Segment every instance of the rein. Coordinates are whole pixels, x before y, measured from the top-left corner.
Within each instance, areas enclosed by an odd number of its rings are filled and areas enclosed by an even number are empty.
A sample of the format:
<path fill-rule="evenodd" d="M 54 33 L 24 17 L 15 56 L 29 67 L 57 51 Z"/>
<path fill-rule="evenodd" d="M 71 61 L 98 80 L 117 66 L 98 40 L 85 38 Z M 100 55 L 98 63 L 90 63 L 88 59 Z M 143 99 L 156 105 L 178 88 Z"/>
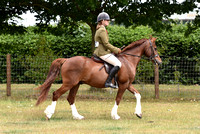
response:
<path fill-rule="evenodd" d="M 127 53 L 122 52 L 121 54 L 129 55 L 135 57 L 142 58 L 142 56 L 135 55 Z"/>

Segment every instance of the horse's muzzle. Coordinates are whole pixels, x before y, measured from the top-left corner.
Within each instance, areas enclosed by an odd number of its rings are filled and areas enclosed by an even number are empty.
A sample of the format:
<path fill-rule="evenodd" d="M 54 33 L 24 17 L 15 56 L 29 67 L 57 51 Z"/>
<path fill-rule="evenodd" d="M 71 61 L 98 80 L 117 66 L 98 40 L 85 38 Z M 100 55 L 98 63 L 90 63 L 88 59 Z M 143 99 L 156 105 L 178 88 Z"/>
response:
<path fill-rule="evenodd" d="M 154 63 L 159 65 L 159 67 L 162 63 L 162 61 L 158 61 L 156 58 Z"/>

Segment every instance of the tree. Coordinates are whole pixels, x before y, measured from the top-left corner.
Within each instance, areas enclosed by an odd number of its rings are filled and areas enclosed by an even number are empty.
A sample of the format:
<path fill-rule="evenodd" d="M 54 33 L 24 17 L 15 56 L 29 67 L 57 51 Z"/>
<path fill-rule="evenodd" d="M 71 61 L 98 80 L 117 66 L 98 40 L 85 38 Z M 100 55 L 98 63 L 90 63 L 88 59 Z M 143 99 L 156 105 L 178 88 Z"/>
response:
<path fill-rule="evenodd" d="M 24 30 L 24 28 L 22 27 L 15 27 L 15 24 L 18 23 L 13 20 L 13 17 L 21 18 L 18 16 L 21 15 L 27 11 L 31 9 L 31 7 L 27 5 L 23 5 L 23 2 L 27 0 L 1 0 L 0 3 L 0 27 L 1 31 L 0 32 L 3 33 L 7 32 L 12 33 L 17 31 L 19 32 L 23 32 Z M 12 22 L 9 22 L 13 25 L 12 26 L 8 24 L 9 19 Z"/>
<path fill-rule="evenodd" d="M 108 12 L 111 18 L 115 19 L 115 23 L 122 24 L 126 26 L 135 25 L 133 26 L 142 25 L 147 25 L 151 26 L 155 30 L 160 30 L 164 28 L 164 27 L 168 29 L 169 25 L 163 25 L 163 18 L 168 19 L 171 15 L 175 13 L 179 14 L 186 13 L 190 11 L 197 7 L 196 3 L 200 1 L 200 0 L 187 0 L 181 3 L 177 2 L 177 0 L 146 0 L 144 3 L 140 0 L 16 0 L 3 0 L 11 4 L 6 4 L 1 1 L 0 6 L 5 7 L 9 6 L 10 8 L 3 10 L 3 13 L 10 11 L 14 8 L 18 9 L 20 12 L 13 12 L 13 14 L 21 14 L 21 12 L 25 12 L 26 10 L 30 10 L 35 12 L 39 15 L 36 15 L 37 19 L 40 20 L 40 24 L 48 25 L 51 20 L 56 20 L 58 15 L 60 18 L 60 24 L 64 25 L 67 24 L 76 24 L 76 22 L 81 21 L 86 23 L 90 26 L 92 33 L 92 49 L 94 46 L 94 37 L 96 29 L 96 19 L 99 13 L 103 11 Z M 199 25 L 199 19 L 196 19 L 196 24 L 193 26 L 198 27 Z M 7 17 L 1 17 L 1 21 L 6 18 L 6 19 L 14 15 L 11 15 Z M 10 7 L 13 3 L 18 2 L 18 4 Z"/>
<path fill-rule="evenodd" d="M 92 32 L 92 49 L 94 46 L 94 37 L 96 29 L 96 19 L 99 13 L 103 11 L 108 12 L 111 18 L 115 18 L 115 23 L 122 24 L 126 26 L 135 25 L 135 26 L 142 25 L 147 25 L 151 26 L 154 30 L 158 30 L 169 27 L 169 25 L 163 25 L 163 18 L 168 19 L 172 14 L 176 13 L 180 14 L 189 12 L 190 11 L 194 11 L 192 10 L 198 6 L 195 4 L 196 0 L 192 0 L 179 3 L 175 0 L 172 1 L 168 0 L 148 0 L 145 2 L 141 2 L 141 0 L 84 0 L 48 0 L 43 2 L 47 5 L 42 8 L 34 7 L 34 11 L 38 13 L 37 17 L 41 20 L 44 20 L 44 22 L 48 22 L 53 19 L 54 21 L 56 18 L 56 16 L 60 16 L 60 23 L 63 24 L 70 22 L 70 23 L 80 21 L 87 23 L 90 27 Z"/>

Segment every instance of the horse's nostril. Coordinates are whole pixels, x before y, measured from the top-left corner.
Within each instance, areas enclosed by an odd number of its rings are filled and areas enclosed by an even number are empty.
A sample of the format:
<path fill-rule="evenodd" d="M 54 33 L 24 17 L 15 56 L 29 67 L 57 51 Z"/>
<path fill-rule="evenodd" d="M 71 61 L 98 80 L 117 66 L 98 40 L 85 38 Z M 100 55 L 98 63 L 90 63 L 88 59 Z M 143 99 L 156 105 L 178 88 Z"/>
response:
<path fill-rule="evenodd" d="M 157 60 L 158 65 L 161 65 L 163 63 L 158 61 Z"/>

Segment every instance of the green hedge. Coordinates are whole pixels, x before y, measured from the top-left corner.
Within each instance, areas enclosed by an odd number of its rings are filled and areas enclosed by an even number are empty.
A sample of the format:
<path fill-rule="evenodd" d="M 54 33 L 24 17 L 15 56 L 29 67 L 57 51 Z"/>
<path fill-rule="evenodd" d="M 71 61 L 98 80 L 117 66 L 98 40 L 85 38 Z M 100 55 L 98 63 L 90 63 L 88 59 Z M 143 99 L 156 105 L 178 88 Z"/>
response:
<path fill-rule="evenodd" d="M 16 34 L 12 35 L 8 34 L 0 34 L 0 54 L 8 54 L 6 53 L 21 55 L 37 55 L 38 49 L 43 48 L 47 48 L 53 51 L 54 55 L 57 55 L 62 57 L 78 55 L 89 56 L 91 55 L 91 32 L 89 27 L 85 24 L 81 24 L 78 28 L 73 31 L 73 33 L 65 33 L 57 36 L 49 32 L 45 31 L 41 33 L 34 33 L 36 27 L 31 27 L 27 28 L 27 32 L 23 34 Z M 186 57 L 200 57 L 200 28 L 192 32 L 193 33 L 186 37 L 184 34 L 187 29 L 187 25 L 174 25 L 170 31 L 164 31 L 160 33 L 157 33 L 150 28 L 146 26 L 141 26 L 134 28 L 130 27 L 126 28 L 122 26 L 113 25 L 115 26 L 109 26 L 108 28 L 110 43 L 118 47 L 122 47 L 123 45 L 127 45 L 134 41 L 144 38 L 149 38 L 150 34 L 151 35 L 158 37 L 157 44 L 159 51 L 161 55 L 169 56 Z M 44 49 L 45 53 L 47 51 Z"/>
<path fill-rule="evenodd" d="M 159 47 L 160 45 L 160 53 L 165 56 L 169 56 L 184 57 L 196 58 L 200 57 L 200 28 L 194 31 L 190 35 L 186 36 L 185 33 L 188 27 L 185 25 L 179 24 L 181 25 L 174 25 L 170 31 L 164 31 L 160 33 L 157 33 L 154 35 L 158 37 L 157 44 Z"/>
<path fill-rule="evenodd" d="M 131 27 L 127 28 L 123 27 L 125 26 L 119 26 L 115 25 L 113 26 L 109 26 L 108 29 L 110 43 L 116 46 L 121 47 L 124 45 L 126 45 L 126 46 L 131 43 L 137 40 L 143 39 L 144 38 L 148 38 L 153 34 L 153 30 L 150 28 L 146 26 L 142 26 L 134 28 Z"/>

